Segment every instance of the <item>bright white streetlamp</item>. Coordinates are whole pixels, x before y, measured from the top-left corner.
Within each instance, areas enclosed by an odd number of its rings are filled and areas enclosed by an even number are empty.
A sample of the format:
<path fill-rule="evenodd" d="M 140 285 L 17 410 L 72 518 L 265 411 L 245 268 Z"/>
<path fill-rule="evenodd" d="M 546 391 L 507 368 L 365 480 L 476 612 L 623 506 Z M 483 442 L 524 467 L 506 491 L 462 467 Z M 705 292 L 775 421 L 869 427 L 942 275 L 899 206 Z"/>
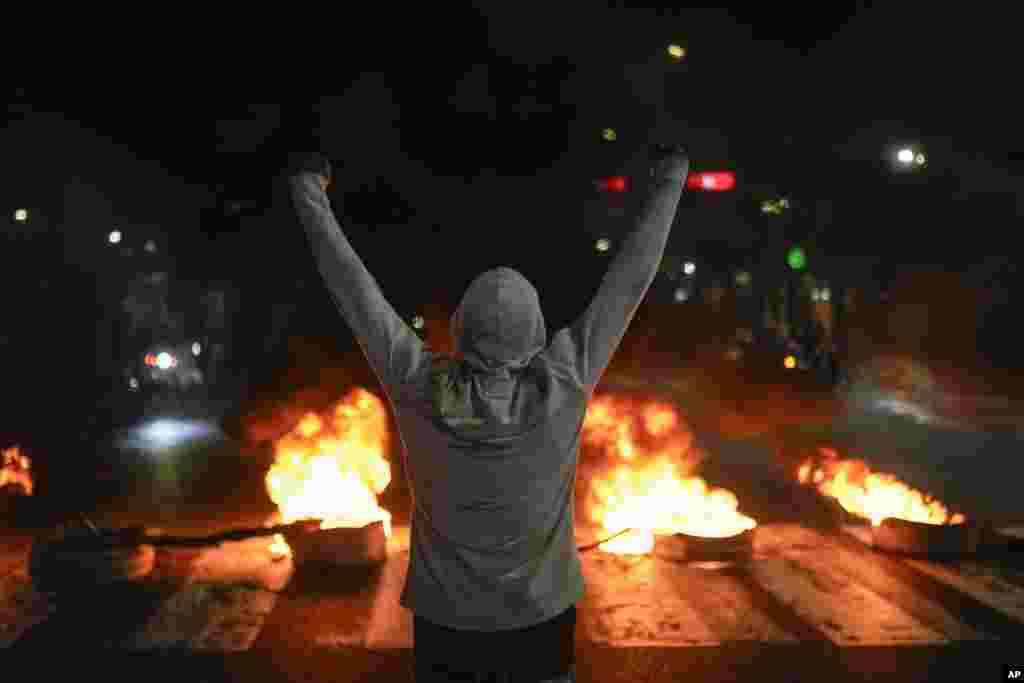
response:
<path fill-rule="evenodd" d="M 696 264 L 691 261 L 686 261 L 683 266 L 683 271 L 685 275 L 689 276 L 694 274 L 696 269 Z"/>
<path fill-rule="evenodd" d="M 20 208 L 15 211 L 14 215 L 15 221 L 20 222 L 26 222 L 28 219 L 28 209 Z"/>
<path fill-rule="evenodd" d="M 118 230 L 114 230 L 109 233 L 108 237 L 108 241 L 112 244 L 117 244 L 121 242 L 122 237 L 122 233 Z"/>
<path fill-rule="evenodd" d="M 597 251 L 602 252 L 607 252 L 610 247 L 610 241 L 605 238 L 600 238 L 596 243 L 595 247 Z"/>
<path fill-rule="evenodd" d="M 900 163 L 908 165 L 913 163 L 915 159 L 915 155 L 913 150 L 909 148 L 900 149 L 897 155 L 897 158 Z"/>

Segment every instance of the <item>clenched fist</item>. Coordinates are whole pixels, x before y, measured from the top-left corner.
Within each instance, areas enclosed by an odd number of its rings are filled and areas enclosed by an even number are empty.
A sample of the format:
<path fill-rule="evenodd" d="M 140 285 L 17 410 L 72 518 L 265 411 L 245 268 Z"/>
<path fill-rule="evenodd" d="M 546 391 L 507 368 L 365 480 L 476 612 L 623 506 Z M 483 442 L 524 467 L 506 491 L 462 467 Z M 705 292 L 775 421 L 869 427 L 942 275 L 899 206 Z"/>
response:
<path fill-rule="evenodd" d="M 681 145 L 666 146 L 661 144 L 652 146 L 651 153 L 652 166 L 651 171 L 652 176 L 657 179 L 668 179 L 680 182 L 685 182 L 689 169 L 689 158 L 687 153 Z"/>

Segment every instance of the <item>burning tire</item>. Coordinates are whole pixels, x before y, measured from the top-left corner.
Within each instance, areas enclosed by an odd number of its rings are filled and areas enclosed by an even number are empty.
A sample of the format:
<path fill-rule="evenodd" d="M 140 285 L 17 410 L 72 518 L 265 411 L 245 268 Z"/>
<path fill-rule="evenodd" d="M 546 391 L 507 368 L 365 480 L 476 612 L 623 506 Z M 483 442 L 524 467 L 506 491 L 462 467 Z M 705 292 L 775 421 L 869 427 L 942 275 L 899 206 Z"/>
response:
<path fill-rule="evenodd" d="M 698 536 L 682 533 L 655 536 L 655 554 L 664 559 L 683 562 L 694 561 L 739 561 L 752 557 L 756 526 L 731 536 L 719 537 Z"/>
<path fill-rule="evenodd" d="M 871 527 L 872 546 L 878 549 L 899 554 L 937 556 L 953 556 L 976 553 L 981 539 L 981 530 L 977 525 L 967 522 L 956 524 L 929 524 L 894 518 L 885 518 L 879 525 Z"/>
<path fill-rule="evenodd" d="M 376 521 L 361 527 L 341 527 L 317 530 L 287 539 L 296 564 L 320 564 L 350 566 L 364 566 L 380 564 L 387 560 L 387 540 L 383 521 Z"/>

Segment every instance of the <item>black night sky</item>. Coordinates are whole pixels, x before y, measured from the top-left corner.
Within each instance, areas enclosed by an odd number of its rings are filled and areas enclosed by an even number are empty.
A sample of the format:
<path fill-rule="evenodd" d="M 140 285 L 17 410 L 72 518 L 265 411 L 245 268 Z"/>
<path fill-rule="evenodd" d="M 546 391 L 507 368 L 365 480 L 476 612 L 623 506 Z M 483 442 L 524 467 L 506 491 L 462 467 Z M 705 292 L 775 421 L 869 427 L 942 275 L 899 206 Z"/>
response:
<path fill-rule="evenodd" d="M 828 4 L 828 9 L 593 9 L 583 12 L 545 6 L 543 12 L 495 3 L 488 9 L 435 9 L 341 22 L 336 31 L 265 43 L 231 31 L 215 57 L 156 49 L 161 57 L 135 74 L 97 69 L 97 78 L 26 82 L 19 95 L 36 109 L 64 112 L 192 183 L 209 188 L 215 201 L 200 226 L 174 228 L 210 240 L 239 231 L 218 208 L 233 200 L 266 207 L 275 201 L 273 180 L 291 150 L 320 148 L 335 161 L 338 176 L 331 195 L 356 245 L 389 294 L 397 292 L 410 268 L 424 271 L 446 258 L 502 237 L 505 253 L 485 252 L 486 263 L 448 258 L 443 269 L 454 289 L 484 268 L 510 260 L 543 281 L 558 249 L 537 250 L 535 238 L 588 239 L 582 207 L 595 177 L 621 172 L 628 155 L 652 142 L 681 137 L 698 169 L 734 168 L 743 182 L 735 201 L 751 201 L 746 188 L 764 185 L 798 199 L 833 198 L 836 223 L 830 247 L 837 252 L 879 254 L 891 272 L 911 263 L 943 264 L 958 271 L 1005 257 L 1020 196 L 1021 138 L 1009 103 L 1014 59 L 1009 22 L 1001 17 L 930 7 L 927 15 L 864 3 Z M 910 177 L 897 177 L 884 155 L 903 140 L 923 143 L 930 153 L 928 170 Z M 730 226 L 688 225 L 697 243 L 731 239 Z M 667 59 L 664 47 L 674 41 L 688 48 L 682 64 Z M 604 125 L 616 128 L 619 142 L 604 145 L 598 133 Z M 402 259 L 393 255 L 397 237 L 408 247 Z M 271 249 L 276 237 L 264 234 L 256 243 Z"/>
<path fill-rule="evenodd" d="M 997 292 L 984 320 L 989 348 L 1001 348 L 1001 364 L 1023 363 L 1016 347 L 1014 298 L 1023 283 L 1016 269 L 1015 230 L 1023 211 L 1024 150 L 1013 93 L 1019 59 L 1009 13 L 970 14 L 961 7 L 930 6 L 924 14 L 898 3 L 821 3 L 821 8 L 775 5 L 730 9 L 566 9 L 557 4 L 492 3 L 486 8 L 445 5 L 383 5 L 378 12 L 280 7 L 274 34 L 257 34 L 243 15 L 216 26 L 195 16 L 162 17 L 144 30 L 80 30 L 81 45 L 47 42 L 55 67 L 45 74 L 25 68 L 6 92 L 10 119 L 41 112 L 70 118 L 202 191 L 204 206 L 173 208 L 200 220 L 178 222 L 160 203 L 173 192 L 153 181 L 150 224 L 166 219 L 176 279 L 229 282 L 248 310 L 236 336 L 251 343 L 238 367 L 282 368 L 289 360 L 263 358 L 262 339 L 320 338 L 322 346 L 355 347 L 319 279 L 302 229 L 279 180 L 291 152 L 321 150 L 336 164 L 331 199 L 350 240 L 394 307 L 407 318 L 429 306 L 452 309 L 473 276 L 502 264 L 521 270 L 537 287 L 550 330 L 580 314 L 607 268 L 607 255 L 595 254 L 596 237 L 620 238 L 630 226 L 614 219 L 593 186 L 596 178 L 637 173 L 636 153 L 654 142 L 683 143 L 695 170 L 733 170 L 738 180 L 736 193 L 686 193 L 665 254 L 665 262 L 697 257 L 719 276 L 807 236 L 818 200 L 831 200 L 831 222 L 820 238 L 828 255 L 865 261 L 858 286 L 886 288 L 914 267 L 944 269 Z M 120 299 L 91 300 L 105 276 L 102 266 L 67 288 L 85 303 L 68 307 L 55 287 L 47 289 L 52 329 L 88 328 Z M 676 286 L 659 279 L 643 309 L 663 312 L 680 335 L 694 335 L 671 301 Z M 907 143 L 928 150 L 928 166 L 908 173 L 897 168 L 894 151 Z M 789 224 L 763 217 L 761 200 L 782 195 L 795 201 Z M 46 61 L 26 30 L 26 48 L 13 63 L 39 67 Z M 100 225 L 84 241 L 106 254 L 107 225 Z M 37 153 L 64 171 L 60 147 L 43 147 Z M 636 326 L 638 338 L 665 321 L 652 314 Z M 684 61 L 670 59 L 665 48 L 674 42 L 686 48 Z M 59 271 L 45 245 L 37 250 L 43 266 Z M 16 179 L 36 177 L 8 162 L 4 171 Z M 25 258 L 20 268 L 33 277 L 46 268 Z M 26 300 L 22 316 L 34 321 L 40 306 Z M 606 126 L 618 133 L 614 144 L 601 140 Z"/>

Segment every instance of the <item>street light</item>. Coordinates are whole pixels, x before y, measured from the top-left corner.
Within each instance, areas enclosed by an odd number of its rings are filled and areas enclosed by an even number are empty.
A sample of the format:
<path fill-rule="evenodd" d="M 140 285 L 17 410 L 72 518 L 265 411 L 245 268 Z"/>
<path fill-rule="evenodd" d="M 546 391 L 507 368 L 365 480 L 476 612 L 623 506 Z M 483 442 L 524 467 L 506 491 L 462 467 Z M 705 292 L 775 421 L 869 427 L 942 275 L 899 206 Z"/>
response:
<path fill-rule="evenodd" d="M 14 216 L 15 221 L 25 223 L 28 219 L 28 209 L 20 208 L 15 211 Z"/>
<path fill-rule="evenodd" d="M 595 247 L 598 252 L 607 252 L 610 247 L 610 241 L 606 238 L 601 238 L 596 242 Z"/>
<path fill-rule="evenodd" d="M 613 142 L 617 140 L 617 135 L 616 131 L 612 128 L 605 128 L 602 132 L 602 136 L 604 140 L 609 142 Z"/>
<path fill-rule="evenodd" d="M 108 237 L 108 241 L 112 244 L 117 244 L 121 242 L 122 237 L 122 233 L 118 230 L 114 230 L 109 233 Z"/>
<path fill-rule="evenodd" d="M 692 276 L 695 272 L 696 268 L 696 264 L 691 261 L 686 261 L 683 266 L 683 270 L 684 274 L 688 276 Z"/>
<path fill-rule="evenodd" d="M 778 199 L 772 199 L 764 200 L 761 205 L 761 212 L 767 214 L 779 215 L 789 208 L 789 202 L 787 198 L 783 197 Z"/>
<path fill-rule="evenodd" d="M 681 60 L 686 57 L 686 52 L 684 48 L 680 45 L 676 44 L 670 44 L 667 48 L 667 52 L 673 59 L 677 60 Z"/>
<path fill-rule="evenodd" d="M 899 149 L 896 155 L 896 159 L 902 166 L 907 167 L 916 166 L 920 167 L 925 165 L 927 160 L 925 154 L 919 150 L 909 146 Z"/>

